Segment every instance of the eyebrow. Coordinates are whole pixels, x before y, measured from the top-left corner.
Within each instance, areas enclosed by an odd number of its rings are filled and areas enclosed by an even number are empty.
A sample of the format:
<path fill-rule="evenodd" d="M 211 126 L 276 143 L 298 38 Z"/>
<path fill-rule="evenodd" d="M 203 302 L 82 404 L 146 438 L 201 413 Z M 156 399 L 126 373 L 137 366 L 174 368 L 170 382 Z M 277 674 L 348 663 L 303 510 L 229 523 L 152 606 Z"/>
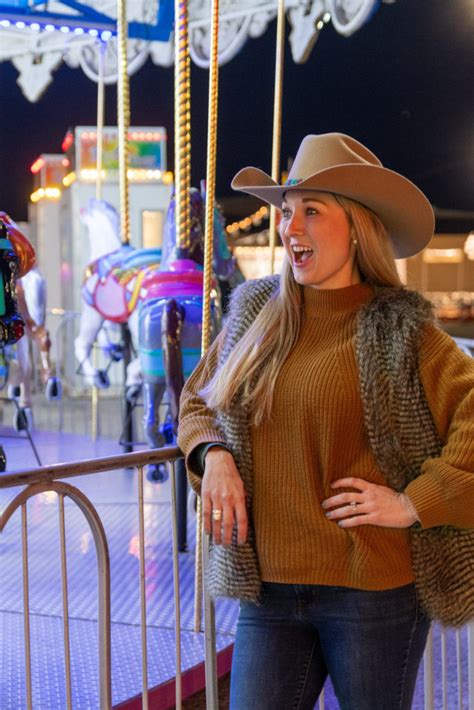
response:
<path fill-rule="evenodd" d="M 313 202 L 318 202 L 322 204 L 327 205 L 327 202 L 324 200 L 319 198 L 309 197 L 305 197 L 307 198 L 302 198 L 302 203 Z M 288 202 L 287 199 L 283 199 L 282 203 L 284 204 Z"/>

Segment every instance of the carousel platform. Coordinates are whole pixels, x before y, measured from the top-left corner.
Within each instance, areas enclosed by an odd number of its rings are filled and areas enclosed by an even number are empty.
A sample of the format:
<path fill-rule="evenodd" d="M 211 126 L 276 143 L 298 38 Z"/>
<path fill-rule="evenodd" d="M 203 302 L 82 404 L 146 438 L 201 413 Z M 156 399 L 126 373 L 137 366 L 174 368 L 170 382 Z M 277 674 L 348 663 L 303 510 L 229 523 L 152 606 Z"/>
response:
<path fill-rule="evenodd" d="M 110 549 L 111 570 L 112 666 L 112 695 L 114 707 L 130 710 L 141 708 L 141 652 L 138 542 L 137 477 L 136 471 L 124 469 L 69 480 L 89 497 L 96 507 L 105 527 Z M 30 600 L 31 618 L 33 707 L 51 710 L 66 708 L 59 542 L 56 494 L 43 494 L 28 503 Z M 160 485 L 145 481 L 145 514 L 148 680 L 150 708 L 174 708 L 175 649 L 171 532 L 170 482 Z M 80 511 L 71 503 L 66 503 L 66 524 L 71 650 L 72 706 L 82 710 L 99 708 L 96 558 L 90 532 Z M 19 710 L 26 707 L 23 634 L 23 613 L 20 516 L 17 512 L 6 527 L 0 539 L 1 573 L 0 580 L 0 710 Z M 204 634 L 193 632 L 194 552 L 194 520 L 188 520 L 188 552 L 180 554 L 183 697 L 188 697 L 204 687 Z M 93 443 L 87 434 L 36 429 L 32 435 L 43 464 L 118 454 L 122 449 L 116 439 L 103 437 Z M 219 674 L 229 671 L 237 614 L 237 604 L 222 599 L 216 606 L 217 649 Z M 9 472 L 35 466 L 35 458 L 27 439 L 8 426 L 5 415 L 0 430 L 0 441 L 7 452 Z M 462 687 L 464 699 L 460 702 L 456 678 L 455 637 L 448 634 L 447 643 L 449 708 L 460 710 L 467 707 L 467 669 L 464 664 Z M 439 631 L 435 630 L 435 708 L 443 708 L 440 672 Z M 418 679 L 414 710 L 424 709 L 422 668 Z M 325 691 L 324 706 L 325 710 L 336 710 L 338 706 L 329 683 Z M 15 489 L 0 489 L 0 510 L 14 494 Z M 88 421 L 87 415 L 83 418 L 76 402 L 76 422 Z M 202 702 L 187 707 L 206 707 Z"/>

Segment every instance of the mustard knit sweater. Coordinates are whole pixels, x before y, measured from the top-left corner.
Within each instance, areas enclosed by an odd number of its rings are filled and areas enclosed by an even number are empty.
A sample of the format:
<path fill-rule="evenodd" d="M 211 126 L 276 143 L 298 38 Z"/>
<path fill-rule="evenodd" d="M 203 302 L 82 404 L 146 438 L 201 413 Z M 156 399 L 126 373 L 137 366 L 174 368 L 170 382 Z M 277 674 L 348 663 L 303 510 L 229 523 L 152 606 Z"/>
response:
<path fill-rule="evenodd" d="M 283 365 L 276 384 L 272 419 L 252 429 L 253 476 L 253 518 L 261 580 L 284 583 L 338 585 L 370 590 L 380 590 L 405 585 L 413 580 L 407 530 L 368 526 L 343 529 L 325 517 L 321 502 L 334 493 L 330 487 L 331 482 L 346 476 L 355 476 L 380 485 L 386 484 L 375 462 L 364 427 L 354 347 L 357 310 L 373 296 L 372 288 L 359 284 L 344 289 L 330 290 L 304 289 L 305 309 L 303 324 L 297 344 Z M 430 325 L 426 331 L 420 355 L 420 375 L 441 440 L 448 441 L 441 458 L 427 460 L 421 475 L 406 488 L 425 527 L 453 523 L 473 527 L 472 501 L 474 464 L 472 457 L 473 412 L 472 407 L 472 368 L 468 358 L 456 348 L 448 336 Z M 222 435 L 213 420 L 213 415 L 197 393 L 216 366 L 217 342 L 188 381 L 182 396 L 178 443 L 186 455 L 191 481 L 198 485 L 199 468 L 192 454 L 203 442 L 222 441 Z"/>

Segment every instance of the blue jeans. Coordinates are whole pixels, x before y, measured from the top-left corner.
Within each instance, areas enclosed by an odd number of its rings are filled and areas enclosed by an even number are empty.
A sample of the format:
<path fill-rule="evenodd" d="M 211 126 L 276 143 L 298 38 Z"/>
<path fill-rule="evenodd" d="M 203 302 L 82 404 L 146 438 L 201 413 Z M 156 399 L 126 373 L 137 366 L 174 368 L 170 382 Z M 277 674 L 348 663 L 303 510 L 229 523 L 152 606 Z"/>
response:
<path fill-rule="evenodd" d="M 315 704 L 329 673 L 341 710 L 407 710 L 411 707 L 418 669 L 423 653 L 429 628 L 429 621 L 420 608 L 413 584 L 385 591 L 367 591 L 335 586 L 264 583 L 261 605 L 245 602 L 241 603 L 232 664 L 230 710 L 311 710 Z"/>

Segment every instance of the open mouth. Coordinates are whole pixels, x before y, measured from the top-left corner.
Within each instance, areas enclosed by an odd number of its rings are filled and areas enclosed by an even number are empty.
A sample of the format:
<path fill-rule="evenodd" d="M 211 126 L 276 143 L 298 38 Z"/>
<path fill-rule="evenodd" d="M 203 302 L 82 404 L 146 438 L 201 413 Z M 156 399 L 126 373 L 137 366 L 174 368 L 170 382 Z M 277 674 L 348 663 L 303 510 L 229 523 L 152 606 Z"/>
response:
<path fill-rule="evenodd" d="M 304 266 L 311 258 L 314 252 L 311 248 L 301 245 L 292 245 L 291 249 L 293 256 L 293 261 L 296 266 Z"/>

